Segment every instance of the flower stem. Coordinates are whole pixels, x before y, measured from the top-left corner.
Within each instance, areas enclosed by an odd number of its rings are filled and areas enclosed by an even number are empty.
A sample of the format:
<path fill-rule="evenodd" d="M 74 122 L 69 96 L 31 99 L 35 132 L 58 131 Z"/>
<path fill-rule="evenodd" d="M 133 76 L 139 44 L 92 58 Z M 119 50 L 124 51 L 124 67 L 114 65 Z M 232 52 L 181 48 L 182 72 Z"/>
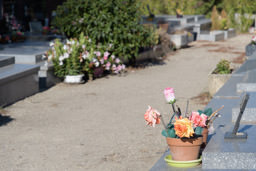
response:
<path fill-rule="evenodd" d="M 172 104 L 172 108 L 174 113 L 176 113 L 175 107 L 173 102 Z"/>
<path fill-rule="evenodd" d="M 185 113 L 185 117 L 188 117 L 188 110 L 189 104 L 189 100 L 187 100 L 186 110 Z"/>
<path fill-rule="evenodd" d="M 163 125 L 166 132 L 167 136 L 169 136 L 168 133 L 167 125 L 166 125 L 162 116 L 163 115 L 160 115 L 160 119 L 161 119 Z"/>

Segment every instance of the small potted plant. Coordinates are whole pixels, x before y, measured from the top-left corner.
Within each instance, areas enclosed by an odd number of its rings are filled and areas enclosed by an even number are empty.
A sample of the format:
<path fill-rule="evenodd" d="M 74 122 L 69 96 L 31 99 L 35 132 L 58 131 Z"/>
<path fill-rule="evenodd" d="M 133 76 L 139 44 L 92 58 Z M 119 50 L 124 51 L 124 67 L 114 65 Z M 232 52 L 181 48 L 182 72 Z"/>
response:
<path fill-rule="evenodd" d="M 60 42 L 57 38 L 54 42 L 50 43 L 51 49 L 46 53 L 46 57 L 53 62 L 54 70 L 55 75 L 60 78 L 64 78 L 64 82 L 69 83 L 79 83 L 83 82 L 83 78 L 86 73 L 86 78 L 91 79 L 101 77 L 105 71 L 112 73 L 119 73 L 125 69 L 125 65 L 121 63 L 121 60 L 109 52 L 104 49 L 108 49 L 104 46 L 97 45 L 89 38 L 81 34 L 79 39 L 69 39 L 64 43 Z"/>
<path fill-rule="evenodd" d="M 210 96 L 213 96 L 225 83 L 231 77 L 231 73 L 232 73 L 234 69 L 230 67 L 230 62 L 224 59 L 223 59 L 219 61 L 219 62 L 216 66 L 216 68 L 212 71 L 211 72 L 208 76 L 208 85 Z"/>
<path fill-rule="evenodd" d="M 64 78 L 64 82 L 69 83 L 81 83 L 84 75 L 83 72 L 84 59 L 80 54 L 82 53 L 82 49 L 80 44 L 78 43 L 80 42 L 75 39 L 70 39 L 65 42 L 67 43 L 63 43 L 58 39 L 57 38 L 54 42 L 50 43 L 51 48 L 46 54 L 49 60 L 53 62 L 54 69 L 54 73 L 57 77 L 62 78 Z"/>
<path fill-rule="evenodd" d="M 148 125 L 155 127 L 156 124 L 162 123 L 164 127 L 162 134 L 165 137 L 170 150 L 172 162 L 171 163 L 183 161 L 197 161 L 196 165 L 199 164 L 198 159 L 201 146 L 203 144 L 203 140 L 208 138 L 202 136 L 208 136 L 208 134 L 203 134 L 203 130 L 208 128 L 213 121 L 217 117 L 217 112 L 212 112 L 212 108 L 209 108 L 204 111 L 199 110 L 191 112 L 191 114 L 188 114 L 188 109 L 183 113 L 181 113 L 181 109 L 179 107 L 175 108 L 175 103 L 176 101 L 173 88 L 169 87 L 164 90 L 164 94 L 167 102 L 172 106 L 173 112 L 170 120 L 168 124 L 166 125 L 162 116 L 157 110 L 149 106 L 148 109 L 144 115 L 144 119 L 145 119 Z"/>
<path fill-rule="evenodd" d="M 249 43 L 246 47 L 246 56 L 251 56 L 256 50 L 256 35 L 252 36 L 252 38 L 250 44 Z"/>

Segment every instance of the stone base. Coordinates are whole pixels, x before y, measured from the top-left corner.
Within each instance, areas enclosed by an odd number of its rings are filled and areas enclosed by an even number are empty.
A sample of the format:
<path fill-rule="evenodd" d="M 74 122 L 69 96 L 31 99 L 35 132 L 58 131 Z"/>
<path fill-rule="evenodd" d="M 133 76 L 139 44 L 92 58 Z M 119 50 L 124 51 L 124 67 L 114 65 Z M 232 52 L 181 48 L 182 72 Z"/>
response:
<path fill-rule="evenodd" d="M 213 41 L 219 41 L 224 40 L 224 32 L 222 31 L 211 31 L 210 34 L 199 34 L 198 40 L 202 40 Z"/>
<path fill-rule="evenodd" d="M 256 45 L 252 44 L 249 44 L 247 45 L 245 51 L 246 49 L 246 56 L 251 56 L 256 50 Z"/>
<path fill-rule="evenodd" d="M 0 106 L 5 106 L 32 95 L 38 92 L 39 91 L 38 78 L 38 74 L 39 66 L 33 65 L 17 64 L 13 64 L 15 65 L 11 65 L 4 67 L 0 68 L 0 95 L 1 93 L 0 100 Z"/>
<path fill-rule="evenodd" d="M 53 86 L 58 83 L 61 82 L 61 79 L 60 79 L 54 75 L 54 70 L 53 65 L 52 63 L 48 64 L 49 63 L 43 63 L 45 64 L 41 64 L 40 69 L 39 73 L 38 71 L 39 81 L 39 89 L 42 90 L 46 89 L 52 86 Z"/>
<path fill-rule="evenodd" d="M 236 30 L 234 29 L 230 29 L 226 30 L 223 30 L 224 34 L 224 39 L 227 40 L 225 39 L 231 38 L 236 36 Z"/>
<path fill-rule="evenodd" d="M 184 34 L 176 34 L 170 35 L 171 42 L 172 41 L 175 45 L 176 49 L 180 49 L 181 48 L 187 46 L 188 42 L 188 36 L 185 32 Z"/>
<path fill-rule="evenodd" d="M 212 96 L 230 79 L 231 75 L 232 74 L 209 74 L 208 77 L 208 87 L 210 96 Z"/>

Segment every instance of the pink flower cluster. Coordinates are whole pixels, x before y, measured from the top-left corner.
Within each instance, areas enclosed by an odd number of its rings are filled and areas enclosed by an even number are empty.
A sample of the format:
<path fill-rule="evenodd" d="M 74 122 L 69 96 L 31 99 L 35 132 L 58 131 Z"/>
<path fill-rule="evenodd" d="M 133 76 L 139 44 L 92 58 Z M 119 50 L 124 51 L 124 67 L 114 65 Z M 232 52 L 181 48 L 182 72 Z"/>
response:
<path fill-rule="evenodd" d="M 199 127 L 197 126 L 202 127 L 206 127 L 206 123 L 208 116 L 204 114 L 201 114 L 201 115 L 197 112 L 192 112 L 192 113 L 189 119 L 193 122 L 194 126 L 195 127 Z"/>

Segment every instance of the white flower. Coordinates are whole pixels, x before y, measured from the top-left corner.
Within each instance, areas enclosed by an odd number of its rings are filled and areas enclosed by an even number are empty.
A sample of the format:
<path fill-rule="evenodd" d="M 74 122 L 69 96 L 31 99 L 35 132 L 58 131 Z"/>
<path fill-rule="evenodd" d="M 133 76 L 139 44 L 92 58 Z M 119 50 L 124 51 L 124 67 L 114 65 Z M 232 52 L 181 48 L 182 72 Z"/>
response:
<path fill-rule="evenodd" d="M 115 59 L 115 56 L 113 55 L 110 56 L 112 57 L 110 58 Z"/>
<path fill-rule="evenodd" d="M 91 39 L 89 39 L 88 41 L 90 44 L 91 40 Z"/>
<path fill-rule="evenodd" d="M 49 55 L 48 58 L 48 60 L 51 60 L 52 59 L 52 55 Z"/>
<path fill-rule="evenodd" d="M 63 65 L 63 61 L 61 61 L 60 60 L 59 65 Z"/>
<path fill-rule="evenodd" d="M 87 51 L 81 56 L 85 59 L 88 58 L 89 54 Z"/>
<path fill-rule="evenodd" d="M 109 44 L 109 48 L 111 48 L 113 45 L 114 44 Z"/>
<path fill-rule="evenodd" d="M 68 49 L 67 45 L 64 45 L 63 48 L 65 50 L 67 50 Z"/>
<path fill-rule="evenodd" d="M 79 21 L 79 23 L 83 23 L 83 19 L 84 20 L 82 17 Z"/>
<path fill-rule="evenodd" d="M 84 50 L 86 46 L 84 45 L 82 45 L 82 47 Z"/>
<path fill-rule="evenodd" d="M 49 45 L 51 46 L 49 47 L 51 47 L 55 46 L 54 45 L 53 41 L 52 43 L 51 41 Z"/>
<path fill-rule="evenodd" d="M 97 62 L 97 61 L 94 57 L 92 60 L 93 63 Z"/>
<path fill-rule="evenodd" d="M 69 54 L 68 53 L 64 53 L 64 59 L 68 58 L 69 56 Z"/>
<path fill-rule="evenodd" d="M 97 61 L 96 63 L 95 61 L 95 66 L 98 67 L 100 63 Z"/>
<path fill-rule="evenodd" d="M 65 59 L 64 56 L 60 56 L 59 58 L 59 62 L 60 60 L 61 62 Z"/>
<path fill-rule="evenodd" d="M 74 45 L 75 43 L 74 39 L 73 41 L 72 39 L 71 44 Z"/>

